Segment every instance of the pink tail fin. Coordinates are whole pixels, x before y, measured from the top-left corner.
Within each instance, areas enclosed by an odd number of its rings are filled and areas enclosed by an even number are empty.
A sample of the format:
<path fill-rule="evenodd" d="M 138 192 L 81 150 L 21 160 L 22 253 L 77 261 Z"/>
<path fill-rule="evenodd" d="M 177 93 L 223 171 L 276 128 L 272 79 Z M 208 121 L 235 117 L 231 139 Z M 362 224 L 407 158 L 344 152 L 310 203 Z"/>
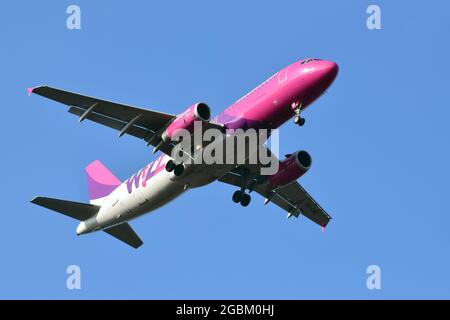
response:
<path fill-rule="evenodd" d="M 120 180 L 115 177 L 99 160 L 95 160 L 86 167 L 85 170 L 87 174 L 87 178 L 89 197 L 91 201 L 102 198 L 108 195 L 113 191 L 121 184 Z"/>

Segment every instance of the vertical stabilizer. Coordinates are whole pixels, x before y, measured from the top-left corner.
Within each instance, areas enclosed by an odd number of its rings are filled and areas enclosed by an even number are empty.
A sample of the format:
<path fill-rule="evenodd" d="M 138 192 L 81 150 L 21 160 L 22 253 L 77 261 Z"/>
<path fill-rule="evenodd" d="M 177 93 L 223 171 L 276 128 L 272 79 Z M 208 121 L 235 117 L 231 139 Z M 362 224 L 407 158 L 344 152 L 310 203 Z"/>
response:
<path fill-rule="evenodd" d="M 87 174 L 87 179 L 90 204 L 101 205 L 103 199 L 107 196 L 113 191 L 121 184 L 120 180 L 115 177 L 99 160 L 95 160 L 86 167 L 85 170 Z"/>

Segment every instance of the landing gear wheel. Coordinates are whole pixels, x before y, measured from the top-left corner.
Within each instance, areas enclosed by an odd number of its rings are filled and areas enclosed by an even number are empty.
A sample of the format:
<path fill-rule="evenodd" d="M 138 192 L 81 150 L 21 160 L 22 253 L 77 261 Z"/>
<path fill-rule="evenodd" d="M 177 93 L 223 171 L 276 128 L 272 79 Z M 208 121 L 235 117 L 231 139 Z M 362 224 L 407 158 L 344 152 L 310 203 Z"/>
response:
<path fill-rule="evenodd" d="M 305 118 L 301 118 L 300 116 L 295 116 L 294 119 L 294 123 L 300 126 L 303 126 L 305 123 Z"/>
<path fill-rule="evenodd" d="M 177 176 L 177 177 L 182 175 L 184 171 L 184 167 L 183 164 L 179 164 L 175 166 L 174 171 L 174 175 Z"/>
<path fill-rule="evenodd" d="M 241 199 L 240 204 L 244 207 L 248 206 L 251 200 L 251 196 L 249 194 L 243 193 Z"/>
<path fill-rule="evenodd" d="M 241 201 L 242 196 L 242 192 L 239 190 L 238 190 L 234 192 L 232 198 L 233 202 L 238 203 Z"/>
<path fill-rule="evenodd" d="M 171 172 L 175 169 L 176 165 L 172 160 L 169 160 L 166 164 L 165 169 L 167 170 L 165 171 Z"/>

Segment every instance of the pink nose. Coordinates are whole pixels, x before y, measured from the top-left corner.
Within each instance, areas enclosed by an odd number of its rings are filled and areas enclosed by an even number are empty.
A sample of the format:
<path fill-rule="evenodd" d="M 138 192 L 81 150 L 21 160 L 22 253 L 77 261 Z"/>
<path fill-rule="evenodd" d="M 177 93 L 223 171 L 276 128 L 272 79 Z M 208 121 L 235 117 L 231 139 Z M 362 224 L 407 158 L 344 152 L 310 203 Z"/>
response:
<path fill-rule="evenodd" d="M 312 76 L 314 79 L 315 84 L 320 91 L 323 92 L 328 88 L 335 79 L 338 73 L 338 66 L 335 62 L 323 60 L 321 61 L 317 61 L 312 72 Z"/>
<path fill-rule="evenodd" d="M 339 68 L 337 64 L 335 62 L 323 60 L 324 61 L 319 61 L 316 65 L 315 70 L 319 75 L 320 73 L 320 77 L 324 78 L 325 82 L 326 80 L 330 80 L 332 81 L 337 76 Z"/>
<path fill-rule="evenodd" d="M 308 63 L 301 64 L 299 69 L 300 73 L 300 77 L 303 88 L 302 94 L 302 101 L 306 104 L 310 104 L 322 94 L 325 92 L 335 79 L 338 73 L 338 66 L 335 62 L 324 60 L 320 60 L 316 59 Z"/>

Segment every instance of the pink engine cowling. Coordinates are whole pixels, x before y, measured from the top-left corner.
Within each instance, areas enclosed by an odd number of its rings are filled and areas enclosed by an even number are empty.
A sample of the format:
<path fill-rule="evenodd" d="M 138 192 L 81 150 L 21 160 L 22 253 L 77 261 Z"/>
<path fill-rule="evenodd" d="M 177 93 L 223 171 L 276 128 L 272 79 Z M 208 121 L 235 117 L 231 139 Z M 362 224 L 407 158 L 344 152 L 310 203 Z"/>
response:
<path fill-rule="evenodd" d="M 209 106 L 206 104 L 201 102 L 195 104 L 190 107 L 185 111 L 179 115 L 175 119 L 167 128 L 162 135 L 162 139 L 167 142 L 172 140 L 179 130 L 187 130 L 192 133 L 194 129 L 194 122 L 199 121 L 206 122 L 210 120 L 211 112 Z"/>
<path fill-rule="evenodd" d="M 312 160 L 310 155 L 305 151 L 299 151 L 289 156 L 289 157 L 279 163 L 279 169 L 277 173 L 269 177 L 268 181 L 271 186 L 275 188 L 286 185 L 298 179 L 308 171 L 311 166 Z"/>

